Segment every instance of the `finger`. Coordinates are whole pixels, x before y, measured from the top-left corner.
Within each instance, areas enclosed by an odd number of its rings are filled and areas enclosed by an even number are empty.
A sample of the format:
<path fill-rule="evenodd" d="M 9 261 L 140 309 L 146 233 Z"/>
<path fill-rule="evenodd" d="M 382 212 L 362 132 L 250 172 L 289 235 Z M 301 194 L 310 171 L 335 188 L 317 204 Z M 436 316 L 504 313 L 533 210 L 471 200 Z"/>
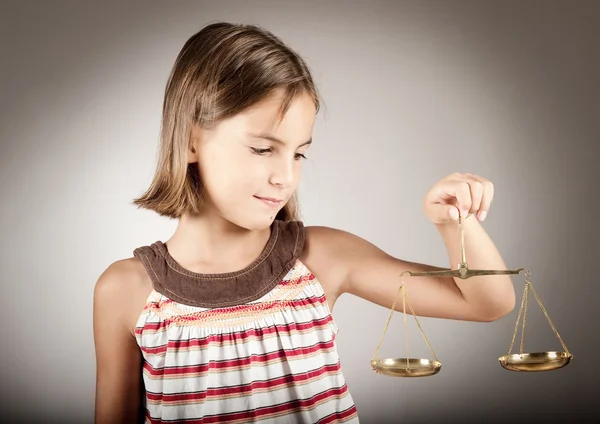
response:
<path fill-rule="evenodd" d="M 489 211 L 494 195 L 494 187 L 490 180 L 475 175 L 469 174 L 470 178 L 477 181 L 477 183 L 480 187 L 481 193 L 478 207 L 472 206 L 472 213 L 476 214 L 477 218 L 481 221 L 485 219 Z"/>
<path fill-rule="evenodd" d="M 479 210 L 481 205 L 483 193 L 483 185 L 480 181 L 475 178 L 470 177 L 466 180 L 469 185 L 471 198 L 471 205 L 468 211 L 468 215 L 472 214 L 476 214 Z"/>
<path fill-rule="evenodd" d="M 460 216 L 464 219 L 468 214 L 468 212 L 471 208 L 471 191 L 469 183 L 463 179 L 459 180 L 448 181 L 442 188 L 444 193 L 455 198 L 455 206 L 458 210 L 460 212 Z"/>
<path fill-rule="evenodd" d="M 490 181 L 486 181 L 482 183 L 484 187 L 483 194 L 481 204 L 478 216 L 478 219 L 481 221 L 485 220 L 490 209 L 493 200 L 494 194 L 494 186 Z"/>
<path fill-rule="evenodd" d="M 459 212 L 457 208 L 453 205 L 445 205 L 444 207 L 446 210 L 446 214 L 450 216 L 452 220 L 458 220 L 459 216 Z"/>

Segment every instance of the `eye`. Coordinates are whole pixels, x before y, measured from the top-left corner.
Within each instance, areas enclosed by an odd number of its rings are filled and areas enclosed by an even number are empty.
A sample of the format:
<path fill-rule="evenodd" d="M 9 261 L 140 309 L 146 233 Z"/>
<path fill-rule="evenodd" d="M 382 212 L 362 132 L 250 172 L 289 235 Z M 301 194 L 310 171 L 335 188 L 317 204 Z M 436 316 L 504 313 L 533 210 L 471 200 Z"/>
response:
<path fill-rule="evenodd" d="M 295 159 L 298 160 L 303 159 L 307 159 L 307 157 L 303 154 L 298 153 L 296 154 L 295 155 Z"/>
<path fill-rule="evenodd" d="M 250 148 L 253 153 L 259 155 L 265 155 L 265 154 L 270 152 L 272 150 L 269 148 L 265 149 L 255 148 L 252 147 Z"/>

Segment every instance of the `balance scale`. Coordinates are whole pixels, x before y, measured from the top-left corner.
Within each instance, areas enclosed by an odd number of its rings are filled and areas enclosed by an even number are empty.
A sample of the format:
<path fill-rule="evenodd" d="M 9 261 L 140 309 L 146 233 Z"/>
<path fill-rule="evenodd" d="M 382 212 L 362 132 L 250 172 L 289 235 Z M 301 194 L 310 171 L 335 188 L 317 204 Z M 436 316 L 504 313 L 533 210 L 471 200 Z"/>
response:
<path fill-rule="evenodd" d="M 404 285 L 404 275 L 421 276 L 455 277 L 466 279 L 474 276 L 518 274 L 523 270 L 526 282 L 514 331 L 507 355 L 499 357 L 499 363 L 505 369 L 520 372 L 534 372 L 554 370 L 567 366 L 573 357 L 557 331 L 533 286 L 531 282 L 531 272 L 523 268 L 511 270 L 477 270 L 469 269 L 466 261 L 464 244 L 463 219 L 460 215 L 458 221 L 461 251 L 461 262 L 456 270 L 446 269 L 427 272 L 419 272 L 405 271 L 400 274 L 400 285 L 394 301 L 380 341 L 371 361 L 371 367 L 376 373 L 388 376 L 399 377 L 423 377 L 437 374 L 440 370 L 442 365 L 436 356 L 427 338 L 407 297 Z M 530 290 L 533 294 L 564 350 L 529 353 L 523 353 L 524 339 L 524 334 L 526 323 L 528 295 Z M 388 358 L 378 359 L 377 357 L 400 295 L 402 295 L 402 300 L 407 354 L 406 358 Z M 410 310 L 424 339 L 432 354 L 434 359 L 410 358 L 408 352 L 408 340 L 406 310 L 407 305 Z M 512 355 L 512 351 L 522 313 L 523 317 L 520 352 Z"/>

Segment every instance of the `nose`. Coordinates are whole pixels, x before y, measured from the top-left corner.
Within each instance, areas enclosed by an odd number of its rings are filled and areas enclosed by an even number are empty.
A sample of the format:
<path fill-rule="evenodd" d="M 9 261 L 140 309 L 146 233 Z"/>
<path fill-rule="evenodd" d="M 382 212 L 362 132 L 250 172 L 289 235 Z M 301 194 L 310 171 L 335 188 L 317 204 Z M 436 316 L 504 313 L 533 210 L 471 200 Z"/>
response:
<path fill-rule="evenodd" d="M 283 187 L 287 187 L 293 184 L 295 178 L 296 166 L 295 160 L 290 160 L 282 158 L 279 160 L 273 162 L 275 162 L 271 172 L 270 181 L 271 184 Z"/>

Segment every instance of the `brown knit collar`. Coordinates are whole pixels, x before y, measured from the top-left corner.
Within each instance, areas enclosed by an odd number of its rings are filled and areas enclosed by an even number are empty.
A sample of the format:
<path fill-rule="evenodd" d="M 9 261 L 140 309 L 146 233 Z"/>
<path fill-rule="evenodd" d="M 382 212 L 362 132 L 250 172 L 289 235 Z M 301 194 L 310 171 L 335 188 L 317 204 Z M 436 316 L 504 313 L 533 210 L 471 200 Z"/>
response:
<path fill-rule="evenodd" d="M 258 299 L 274 288 L 294 265 L 303 250 L 305 237 L 304 228 L 302 221 L 291 221 L 287 222 L 276 220 L 271 227 L 271 234 L 263 251 L 256 260 L 243 269 L 234 272 L 215 274 L 203 274 L 192 272 L 179 265 L 169 253 L 165 244 L 159 240 L 148 246 L 137 247 L 132 253 L 141 260 L 152 281 L 154 290 L 175 301 L 187 305 L 209 308 L 239 305 Z"/>

